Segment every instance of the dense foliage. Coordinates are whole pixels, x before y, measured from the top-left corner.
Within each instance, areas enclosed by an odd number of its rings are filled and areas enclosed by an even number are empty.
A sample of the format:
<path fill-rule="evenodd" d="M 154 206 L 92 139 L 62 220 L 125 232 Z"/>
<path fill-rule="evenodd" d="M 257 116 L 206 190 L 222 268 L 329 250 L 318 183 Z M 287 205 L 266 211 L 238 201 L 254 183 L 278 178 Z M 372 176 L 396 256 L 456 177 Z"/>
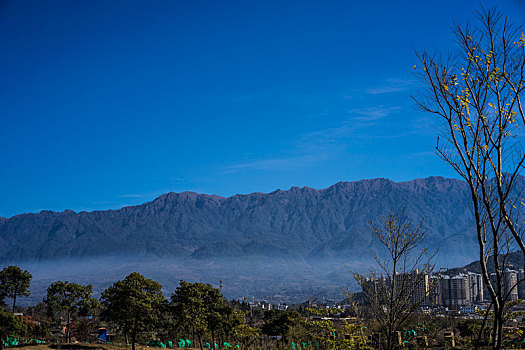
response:
<path fill-rule="evenodd" d="M 70 342 L 71 338 L 70 330 L 72 318 L 78 315 L 86 315 L 91 310 L 96 307 L 98 303 L 96 299 L 92 298 L 93 287 L 90 285 L 85 286 L 70 282 L 58 281 L 52 284 L 51 284 L 47 291 L 47 298 L 44 300 L 47 305 L 48 316 L 55 320 L 61 320 L 65 317 L 66 325 L 66 337 Z"/>
<path fill-rule="evenodd" d="M 165 308 L 165 299 L 161 291 L 161 285 L 153 280 L 147 278 L 136 272 L 129 274 L 124 280 L 116 282 L 102 293 L 101 303 L 105 310 L 105 314 L 118 328 L 126 337 L 131 336 L 132 347 L 134 350 L 137 334 L 155 330 L 160 324 L 161 316 Z"/>
<path fill-rule="evenodd" d="M 19 317 L 14 316 L 14 314 L 3 310 L 0 307 L 0 349 L 2 349 L 4 344 L 4 339 L 9 336 L 13 337 L 22 336 L 27 332 L 27 327 L 22 321 Z"/>
<path fill-rule="evenodd" d="M 15 310 L 17 297 L 29 296 L 30 294 L 29 287 L 32 276 L 27 270 L 23 270 L 16 266 L 9 266 L 0 271 L 0 302 L 2 302 L 6 297 L 12 299 L 12 307 L 13 313 Z"/>
<path fill-rule="evenodd" d="M 170 310 L 174 318 L 177 330 L 192 338 L 196 335 L 200 348 L 203 349 L 203 339 L 205 332 L 210 332 L 212 344 L 218 339 L 220 343 L 224 339 L 232 334 L 232 330 L 237 326 L 241 324 L 241 317 L 226 301 L 218 289 L 214 288 L 209 284 L 197 283 L 191 283 L 184 281 L 180 281 L 180 284 L 171 297 L 170 306 Z"/>

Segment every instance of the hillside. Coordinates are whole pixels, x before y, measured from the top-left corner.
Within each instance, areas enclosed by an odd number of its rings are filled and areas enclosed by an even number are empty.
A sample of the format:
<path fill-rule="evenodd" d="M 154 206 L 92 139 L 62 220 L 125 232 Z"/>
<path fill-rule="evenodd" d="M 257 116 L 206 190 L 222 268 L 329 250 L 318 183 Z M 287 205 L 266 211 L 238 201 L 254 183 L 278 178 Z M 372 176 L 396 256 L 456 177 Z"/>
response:
<path fill-rule="evenodd" d="M 207 259 L 213 257 L 238 257 L 255 256 L 301 258 L 315 259 L 342 256 L 352 257 L 368 253 L 369 248 L 377 248 L 377 242 L 368 227 L 368 221 L 385 215 L 392 209 L 405 208 L 407 214 L 415 221 L 423 220 L 428 232 L 427 246 L 441 249 L 440 255 L 449 258 L 464 257 L 470 260 L 475 257 L 469 231 L 472 223 L 466 200 L 466 184 L 458 180 L 432 177 L 397 183 L 384 179 L 365 180 L 354 182 L 341 182 L 322 190 L 293 187 L 287 191 L 277 190 L 269 194 L 255 193 L 224 198 L 217 196 L 187 192 L 165 194 L 152 201 L 142 205 L 113 210 L 77 213 L 67 210 L 63 212 L 43 211 L 37 214 L 24 214 L 0 221 L 0 261 L 82 258 L 111 255 L 118 256 L 190 257 L 196 259 Z"/>
<path fill-rule="evenodd" d="M 525 268 L 525 261 L 523 255 L 521 251 L 516 251 L 508 254 L 505 258 L 505 268 L 517 270 Z M 481 269 L 480 264 L 478 259 L 462 267 L 454 268 L 447 270 L 447 273 L 454 275 L 463 272 L 468 271 L 477 273 L 481 273 Z M 493 260 L 489 259 L 487 264 L 487 268 L 490 274 L 494 272 L 494 265 Z"/>
<path fill-rule="evenodd" d="M 134 270 L 161 282 L 167 294 L 176 287 L 180 279 L 216 284 L 222 279 L 226 297 L 233 298 L 248 296 L 283 302 L 297 302 L 313 295 L 323 295 L 340 298 L 341 286 L 354 283 L 347 269 L 367 272 L 372 262 L 370 249 L 381 253 L 381 246 L 368 227 L 369 220 L 376 220 L 394 210 L 403 209 L 416 223 L 423 219 L 428 232 L 425 246 L 432 250 L 439 249 L 436 259 L 436 267 L 462 266 L 477 258 L 477 249 L 465 183 L 459 180 L 431 177 L 396 183 L 386 179 L 377 179 L 338 183 L 325 189 L 302 188 L 294 187 L 286 191 L 278 190 L 267 194 L 255 193 L 224 198 L 219 196 L 187 192 L 165 194 L 148 203 L 116 210 L 76 213 L 72 211 L 57 212 L 45 211 L 35 214 L 24 214 L 0 220 L 0 260 L 4 265 L 15 263 L 33 272 L 32 301 L 41 300 L 48 285 L 58 279 L 94 284 L 96 293 Z"/>

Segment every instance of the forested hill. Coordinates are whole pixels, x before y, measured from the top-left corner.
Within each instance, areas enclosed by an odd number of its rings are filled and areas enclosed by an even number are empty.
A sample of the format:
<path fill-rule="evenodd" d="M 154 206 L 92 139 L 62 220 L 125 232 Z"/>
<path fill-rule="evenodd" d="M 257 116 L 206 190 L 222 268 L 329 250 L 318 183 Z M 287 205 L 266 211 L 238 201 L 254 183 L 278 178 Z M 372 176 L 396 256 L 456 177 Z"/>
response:
<path fill-rule="evenodd" d="M 505 268 L 517 270 L 525 268 L 525 262 L 522 251 L 515 251 L 505 256 Z M 481 267 L 478 259 L 462 267 L 447 270 L 447 273 L 453 275 L 463 272 L 468 271 L 477 273 L 481 273 Z M 487 268 L 490 273 L 494 272 L 494 264 L 492 259 L 489 259 L 487 263 Z"/>
<path fill-rule="evenodd" d="M 451 265 L 475 259 L 476 251 L 465 183 L 459 180 L 436 177 L 396 183 L 382 178 L 352 182 L 341 182 L 322 190 L 293 187 L 287 191 L 277 190 L 267 194 L 255 193 L 224 198 L 219 196 L 186 192 L 165 194 L 148 203 L 115 210 L 76 213 L 68 210 L 61 212 L 43 211 L 36 214 L 24 214 L 0 220 L 0 260 L 5 262 L 32 259 L 86 258 L 103 255 L 124 256 L 191 257 L 197 259 L 216 257 L 239 257 L 254 256 L 311 259 L 345 256 L 347 260 L 357 259 L 379 245 L 368 226 L 369 220 L 376 220 L 393 209 L 404 208 L 406 214 L 415 221 L 423 220 L 428 232 L 427 247 L 440 249 L 439 257 Z"/>

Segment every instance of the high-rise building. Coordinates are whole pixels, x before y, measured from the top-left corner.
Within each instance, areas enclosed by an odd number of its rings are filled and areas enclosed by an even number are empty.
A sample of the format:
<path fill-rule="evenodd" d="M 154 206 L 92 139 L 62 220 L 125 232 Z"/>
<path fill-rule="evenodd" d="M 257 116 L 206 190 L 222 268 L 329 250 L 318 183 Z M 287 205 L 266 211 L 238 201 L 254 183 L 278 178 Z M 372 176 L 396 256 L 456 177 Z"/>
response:
<path fill-rule="evenodd" d="M 483 294 L 484 289 L 483 278 L 481 274 L 477 274 L 472 272 L 468 272 L 467 274 L 469 289 L 470 287 L 470 300 L 471 304 L 481 303 L 484 299 L 484 292 Z"/>
<path fill-rule="evenodd" d="M 431 289 L 431 280 L 429 274 L 418 270 L 409 274 L 405 274 L 405 277 L 410 285 L 409 290 L 413 291 L 412 292 L 411 297 L 411 303 L 415 305 L 425 306 L 429 306 L 430 302 L 429 297 Z"/>
<path fill-rule="evenodd" d="M 508 301 L 513 301 L 518 299 L 518 272 L 515 270 L 506 269 L 501 275 L 502 296 Z M 491 273 L 490 277 L 493 287 L 497 288 L 497 273 Z"/>
<path fill-rule="evenodd" d="M 396 274 L 392 281 L 391 276 L 386 277 L 382 276 L 364 278 L 360 283 L 365 297 L 369 299 L 374 297 L 374 302 L 380 303 L 389 303 L 389 293 L 394 292 L 394 298 L 403 298 L 403 303 L 412 306 L 430 306 L 436 304 L 431 302 L 429 297 L 431 290 L 431 277 L 429 273 L 418 270 L 408 273 L 404 273 Z M 391 284 L 394 280 L 394 285 Z M 391 288 L 395 289 L 392 292 Z"/>
<path fill-rule="evenodd" d="M 440 281 L 441 297 L 443 305 L 447 306 L 451 306 L 458 307 L 467 306 L 471 305 L 471 295 L 470 293 L 471 289 L 469 283 L 469 279 L 467 275 L 460 275 L 451 277 L 446 275 L 443 275 Z"/>
<path fill-rule="evenodd" d="M 430 281 L 430 293 L 428 297 L 428 302 L 423 306 L 434 306 L 443 305 L 441 287 L 440 285 L 441 275 L 432 275 Z"/>
<path fill-rule="evenodd" d="M 518 299 L 518 271 L 508 269 L 504 271 L 503 275 L 504 295 L 507 296 L 507 301 L 514 301 Z"/>
<path fill-rule="evenodd" d="M 518 272 L 517 276 L 518 280 L 518 298 L 524 300 L 525 300 L 525 271 L 522 269 L 521 268 Z"/>

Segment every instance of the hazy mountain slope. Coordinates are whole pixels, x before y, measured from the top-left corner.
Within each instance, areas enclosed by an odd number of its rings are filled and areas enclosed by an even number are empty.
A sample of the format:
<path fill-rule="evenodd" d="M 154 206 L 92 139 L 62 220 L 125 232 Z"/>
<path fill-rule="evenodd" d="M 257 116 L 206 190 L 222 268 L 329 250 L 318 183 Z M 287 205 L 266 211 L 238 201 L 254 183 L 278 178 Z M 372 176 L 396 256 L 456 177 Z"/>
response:
<path fill-rule="evenodd" d="M 510 269 L 519 270 L 525 268 L 525 260 L 521 251 L 516 251 L 508 254 L 505 258 L 505 269 Z M 468 271 L 477 273 L 481 273 L 481 267 L 478 259 L 462 267 L 458 267 L 447 270 L 447 273 L 453 275 Z M 494 263 L 491 257 L 487 263 L 487 268 L 490 274 L 495 271 Z"/>
<path fill-rule="evenodd" d="M 312 259 L 334 257 L 356 258 L 378 245 L 368 227 L 368 221 L 385 215 L 392 209 L 405 208 L 407 214 L 415 221 L 423 220 L 429 231 L 427 245 L 440 249 L 440 256 L 475 259 L 474 241 L 468 231 L 472 229 L 472 222 L 466 199 L 466 184 L 458 180 L 432 177 L 397 183 L 384 179 L 365 180 L 354 182 L 341 182 L 323 190 L 293 187 L 287 191 L 278 190 L 268 194 L 256 193 L 225 198 L 188 192 L 164 194 L 151 202 L 118 210 L 76 213 L 71 211 L 57 212 L 46 211 L 36 214 L 24 214 L 0 221 L 0 261 L 28 259 L 86 258 L 101 255 L 123 256 L 127 255 L 180 257 L 189 256 L 193 258 L 262 256 Z"/>

